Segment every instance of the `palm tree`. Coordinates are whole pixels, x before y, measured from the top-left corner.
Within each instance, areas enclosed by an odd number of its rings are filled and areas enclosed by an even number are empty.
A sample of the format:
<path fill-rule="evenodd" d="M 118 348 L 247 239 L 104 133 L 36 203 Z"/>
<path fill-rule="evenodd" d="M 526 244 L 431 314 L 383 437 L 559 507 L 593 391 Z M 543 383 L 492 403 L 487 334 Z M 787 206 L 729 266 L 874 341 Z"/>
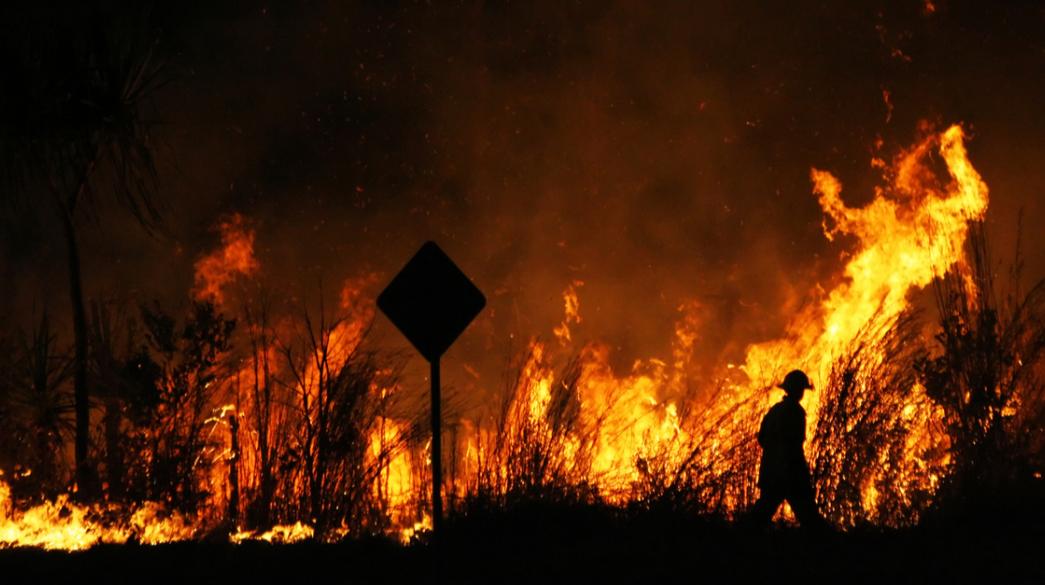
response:
<path fill-rule="evenodd" d="M 23 448 L 33 455 L 29 458 L 36 484 L 43 490 L 54 488 L 53 482 L 59 477 L 63 439 L 71 430 L 68 416 L 73 409 L 67 393 L 64 389 L 70 373 L 71 359 L 58 348 L 56 336 L 52 331 L 48 315 L 45 311 L 29 336 L 23 335 L 20 345 L 17 349 L 13 382 L 13 402 L 21 416 L 23 440 Z"/>
<path fill-rule="evenodd" d="M 153 154 L 151 99 L 164 80 L 165 67 L 157 55 L 156 35 L 148 24 L 148 14 L 137 8 L 118 14 L 103 9 L 100 2 L 72 3 L 56 11 L 53 6 L 4 7 L 2 38 L 12 62 L 0 70 L 0 174 L 7 217 L 28 218 L 42 211 L 57 218 L 65 243 L 75 347 L 74 364 L 75 446 L 76 479 L 82 494 L 88 495 L 95 488 L 88 456 L 89 414 L 87 320 L 84 301 L 78 231 L 82 220 L 90 217 L 101 193 L 113 196 L 149 231 L 157 228 L 160 217 L 156 195 L 156 169 Z"/>

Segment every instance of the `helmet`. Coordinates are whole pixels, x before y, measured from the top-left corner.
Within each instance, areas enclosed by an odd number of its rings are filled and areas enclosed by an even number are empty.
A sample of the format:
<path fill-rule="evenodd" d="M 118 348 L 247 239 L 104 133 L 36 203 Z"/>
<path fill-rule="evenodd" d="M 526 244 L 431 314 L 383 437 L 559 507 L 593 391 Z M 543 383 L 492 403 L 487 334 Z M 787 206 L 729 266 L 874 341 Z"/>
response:
<path fill-rule="evenodd" d="M 807 375 L 802 370 L 793 370 L 784 377 L 784 379 L 777 387 L 789 392 L 799 390 L 813 389 L 813 387 Z"/>

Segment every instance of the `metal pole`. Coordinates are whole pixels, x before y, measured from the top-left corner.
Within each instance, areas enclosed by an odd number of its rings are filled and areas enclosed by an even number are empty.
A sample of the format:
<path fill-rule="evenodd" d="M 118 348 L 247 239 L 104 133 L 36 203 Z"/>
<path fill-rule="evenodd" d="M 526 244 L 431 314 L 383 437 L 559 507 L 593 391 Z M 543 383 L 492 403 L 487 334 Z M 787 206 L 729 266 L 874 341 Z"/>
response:
<path fill-rule="evenodd" d="M 442 508 L 441 487 L 442 481 L 441 458 L 441 413 L 440 390 L 440 358 L 438 357 L 430 362 L 431 368 L 431 426 L 432 432 L 431 455 L 432 483 L 432 514 L 433 530 L 435 534 L 439 534 L 439 528 L 441 524 Z"/>

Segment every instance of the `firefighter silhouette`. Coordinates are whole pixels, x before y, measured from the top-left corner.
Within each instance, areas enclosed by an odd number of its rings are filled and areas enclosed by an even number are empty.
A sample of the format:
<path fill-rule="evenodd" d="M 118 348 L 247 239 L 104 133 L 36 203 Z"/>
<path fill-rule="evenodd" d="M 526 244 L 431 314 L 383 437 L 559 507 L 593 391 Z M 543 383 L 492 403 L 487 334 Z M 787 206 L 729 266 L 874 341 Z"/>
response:
<path fill-rule="evenodd" d="M 758 441 L 762 449 L 758 481 L 760 496 L 750 513 L 751 523 L 756 526 L 767 526 L 781 503 L 786 500 L 795 514 L 803 528 L 820 529 L 826 525 L 817 508 L 809 470 L 805 457 L 803 447 L 806 425 L 806 413 L 800 403 L 805 391 L 813 388 L 805 372 L 794 370 L 787 374 L 778 387 L 785 391 L 785 397 L 770 409 L 762 421 L 758 435 Z"/>

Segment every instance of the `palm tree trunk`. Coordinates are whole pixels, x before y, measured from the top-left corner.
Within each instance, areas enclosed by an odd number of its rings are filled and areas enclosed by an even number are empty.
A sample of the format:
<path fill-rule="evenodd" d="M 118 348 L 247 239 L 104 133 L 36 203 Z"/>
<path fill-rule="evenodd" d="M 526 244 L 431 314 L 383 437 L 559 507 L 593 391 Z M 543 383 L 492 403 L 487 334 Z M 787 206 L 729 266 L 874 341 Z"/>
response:
<path fill-rule="evenodd" d="M 74 364 L 75 458 L 77 493 L 86 498 L 93 494 L 94 486 L 93 475 L 88 459 L 89 433 L 89 422 L 88 365 L 88 342 L 86 314 L 83 297 L 80 260 L 78 245 L 74 223 L 69 213 L 62 213 L 63 223 L 68 249 L 68 265 L 70 281 L 70 296 L 74 331 L 75 349 Z"/>

